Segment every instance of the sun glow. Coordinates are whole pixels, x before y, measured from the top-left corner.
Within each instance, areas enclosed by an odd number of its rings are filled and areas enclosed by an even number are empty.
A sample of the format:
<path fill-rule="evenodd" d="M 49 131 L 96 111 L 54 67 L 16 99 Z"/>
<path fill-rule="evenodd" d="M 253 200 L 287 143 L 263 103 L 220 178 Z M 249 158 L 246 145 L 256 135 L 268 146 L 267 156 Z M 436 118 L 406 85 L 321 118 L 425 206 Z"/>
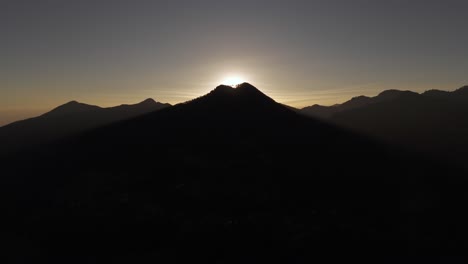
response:
<path fill-rule="evenodd" d="M 230 76 L 226 78 L 222 81 L 223 86 L 224 85 L 233 86 L 233 87 L 235 86 L 243 83 L 247 81 L 242 77 L 240 76 Z"/>

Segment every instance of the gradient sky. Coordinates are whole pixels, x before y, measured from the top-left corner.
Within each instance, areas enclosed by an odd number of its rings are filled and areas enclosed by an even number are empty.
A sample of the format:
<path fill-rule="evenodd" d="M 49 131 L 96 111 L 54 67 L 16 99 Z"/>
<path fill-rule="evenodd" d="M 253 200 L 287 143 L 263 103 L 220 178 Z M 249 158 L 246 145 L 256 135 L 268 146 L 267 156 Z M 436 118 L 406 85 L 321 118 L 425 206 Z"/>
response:
<path fill-rule="evenodd" d="M 106 106 L 137 102 L 149 97 L 162 102 L 177 103 L 205 94 L 229 76 L 241 76 L 277 101 L 299 107 L 317 103 L 326 105 L 341 102 L 357 95 L 375 95 L 386 89 L 407 89 L 417 91 L 432 89 L 453 90 L 468 83 L 468 0 L 310 0 L 299 1 L 211 0 L 162 1 L 154 0 L 1 0 L 0 5 L 0 125 L 18 119 L 35 115 L 71 100 Z"/>

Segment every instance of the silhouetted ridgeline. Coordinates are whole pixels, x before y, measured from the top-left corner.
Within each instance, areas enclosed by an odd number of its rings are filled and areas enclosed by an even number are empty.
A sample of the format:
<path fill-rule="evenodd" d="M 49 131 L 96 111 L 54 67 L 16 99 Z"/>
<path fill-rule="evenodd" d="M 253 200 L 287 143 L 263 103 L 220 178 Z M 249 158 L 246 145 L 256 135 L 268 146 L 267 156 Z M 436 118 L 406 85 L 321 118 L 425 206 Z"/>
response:
<path fill-rule="evenodd" d="M 4 169 L 2 200 L 8 223 L 4 235 L 10 242 L 7 248 L 13 259 L 26 262 L 42 260 L 59 263 L 70 262 L 154 262 L 175 263 L 201 261 L 208 263 L 309 263 L 323 257 L 329 262 L 343 258 L 378 263 L 396 257 L 453 254 L 466 252 L 466 182 L 461 172 L 434 162 L 396 151 L 323 122 L 303 116 L 274 101 L 249 84 L 242 84 L 236 88 L 220 86 L 207 95 L 191 101 L 87 132 L 50 146 L 9 159 Z"/>
<path fill-rule="evenodd" d="M 132 105 L 124 105 L 107 108 L 84 104 L 74 101 L 70 102 L 58 107 L 53 110 L 38 117 L 16 122 L 2 127 L 0 127 L 0 144 L 2 148 L 0 151 L 0 157 L 6 153 L 15 152 L 28 147 L 44 144 L 89 130 L 95 128 L 131 118 L 147 113 L 162 109 L 171 105 L 156 102 L 152 99 L 148 99 L 138 104 Z"/>
<path fill-rule="evenodd" d="M 342 104 L 329 107 L 320 106 L 316 105 L 302 109 L 301 113 L 322 119 L 348 129 L 374 137 L 378 139 L 382 139 L 393 144 L 398 144 L 443 159 L 457 161 L 462 165 L 466 165 L 466 160 L 468 156 L 468 85 L 453 92 L 431 90 L 421 94 L 407 91 L 388 90 L 373 98 L 363 96 L 354 98 Z"/>

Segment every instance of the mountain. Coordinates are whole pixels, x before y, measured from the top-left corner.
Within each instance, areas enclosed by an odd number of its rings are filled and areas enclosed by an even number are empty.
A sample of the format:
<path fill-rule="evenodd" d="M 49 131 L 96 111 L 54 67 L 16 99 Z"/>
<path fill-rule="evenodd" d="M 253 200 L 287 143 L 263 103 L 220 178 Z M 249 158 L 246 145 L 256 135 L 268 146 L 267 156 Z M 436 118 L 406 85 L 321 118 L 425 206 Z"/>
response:
<path fill-rule="evenodd" d="M 72 101 L 56 108 L 49 112 L 37 117 L 13 123 L 0 128 L 0 144 L 2 148 L 0 155 L 21 150 L 23 148 L 43 144 L 95 128 L 138 116 L 147 113 L 159 110 L 171 105 L 159 103 L 152 99 L 148 99 L 138 104 L 132 105 L 124 105 L 108 108 L 103 108 Z"/>
<path fill-rule="evenodd" d="M 66 116 L 71 115 L 81 114 L 93 111 L 98 111 L 102 109 L 102 108 L 97 106 L 80 103 L 76 101 L 71 101 L 54 109 L 49 112 L 42 115 L 41 117 L 46 118 L 54 118 Z"/>
<path fill-rule="evenodd" d="M 25 262 L 43 260 L 48 263 L 129 262 L 168 262 L 172 263 L 200 261 L 212 263 L 309 263 L 324 257 L 329 263 L 342 258 L 382 262 L 387 257 L 415 256 L 448 252 L 466 252 L 466 182 L 461 171 L 443 164 L 394 149 L 320 121 L 302 115 L 276 102 L 251 85 L 246 83 L 236 87 L 220 86 L 208 94 L 194 100 L 76 135 L 45 147 L 21 153 L 3 160 L 0 199 L 7 224 L 3 237 L 10 242 L 5 250 Z"/>
<path fill-rule="evenodd" d="M 458 161 L 462 166 L 468 155 L 468 110 L 468 87 L 465 86 L 453 92 L 431 90 L 421 94 L 392 90 L 383 92 L 376 97 L 370 98 L 363 97 L 359 105 L 353 104 L 355 98 L 343 104 L 329 107 L 311 107 L 302 109 L 301 113 L 321 118 L 339 126 L 383 140 L 392 144 L 396 144 L 441 158 L 453 161 Z"/>
<path fill-rule="evenodd" d="M 374 97 L 361 96 L 355 97 L 348 101 L 342 104 L 337 104 L 332 106 L 328 106 L 315 105 L 301 109 L 300 112 L 306 115 L 318 118 L 325 119 L 329 119 L 334 115 L 338 113 L 367 106 L 372 104 L 391 101 L 398 98 L 406 96 L 406 97 L 415 95 L 415 93 L 410 91 L 387 90 Z"/>

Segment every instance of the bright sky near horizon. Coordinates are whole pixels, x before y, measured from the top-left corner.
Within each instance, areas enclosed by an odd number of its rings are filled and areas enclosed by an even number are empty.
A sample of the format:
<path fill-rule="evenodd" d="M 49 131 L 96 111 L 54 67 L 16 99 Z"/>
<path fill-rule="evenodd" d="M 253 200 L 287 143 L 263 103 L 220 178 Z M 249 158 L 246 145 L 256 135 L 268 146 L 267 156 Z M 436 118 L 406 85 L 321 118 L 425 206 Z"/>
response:
<path fill-rule="evenodd" d="M 71 100 L 104 106 L 138 102 L 150 97 L 161 102 L 178 103 L 203 95 L 224 81 L 246 80 L 277 101 L 299 107 L 317 103 L 327 105 L 342 102 L 356 95 L 375 95 L 386 89 L 422 91 L 430 89 L 454 90 L 468 83 L 468 15 L 468 1 L 464 0 L 282 0 L 229 0 L 152 0 L 2 0 L 0 6 L 0 30 L 2 38 L 0 45 L 0 125 L 19 119 L 36 115 Z"/>

